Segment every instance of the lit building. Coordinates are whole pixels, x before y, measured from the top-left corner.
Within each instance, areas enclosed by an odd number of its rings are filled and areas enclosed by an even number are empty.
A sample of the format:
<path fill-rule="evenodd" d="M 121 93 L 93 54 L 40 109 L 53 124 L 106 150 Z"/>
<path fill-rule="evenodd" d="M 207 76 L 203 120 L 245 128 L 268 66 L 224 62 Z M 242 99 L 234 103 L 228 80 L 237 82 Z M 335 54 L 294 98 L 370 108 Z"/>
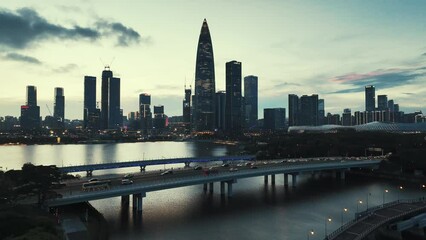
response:
<path fill-rule="evenodd" d="M 247 128 L 250 129 L 254 128 L 257 126 L 258 114 L 258 77 L 256 76 L 251 75 L 249 76 L 244 77 L 244 97 L 245 115 L 245 119 Z"/>
<path fill-rule="evenodd" d="M 215 75 L 213 51 L 212 43 L 210 34 L 206 19 L 204 19 L 199 37 L 196 60 L 195 79 L 195 93 L 193 101 L 193 127 L 195 131 L 215 131 Z"/>
<path fill-rule="evenodd" d="M 64 124 L 65 116 L 64 117 L 65 111 L 65 102 L 64 89 L 62 88 L 57 87 L 56 89 L 55 87 L 55 96 L 54 111 L 54 115 L 53 115 L 58 125 L 57 127 L 64 128 Z"/>
<path fill-rule="evenodd" d="M 233 135 L 240 133 L 242 129 L 242 123 L 243 119 L 242 114 L 242 87 L 241 83 L 242 77 L 242 67 L 241 62 L 235 61 L 231 61 L 226 63 L 226 87 L 225 120 L 225 128 L 227 133 Z"/>
<path fill-rule="evenodd" d="M 188 131 L 190 129 L 191 115 L 191 87 L 188 89 L 185 88 L 185 97 L 183 101 L 183 121 Z"/>
<path fill-rule="evenodd" d="M 158 132 L 161 132 L 166 126 L 166 117 L 164 113 L 164 106 L 162 105 L 158 105 L 160 106 L 154 106 L 154 114 L 153 125 L 154 129 Z"/>
<path fill-rule="evenodd" d="M 40 108 L 37 104 L 37 88 L 34 86 L 27 86 L 27 98 L 26 105 L 22 105 L 21 108 L 20 124 L 22 129 L 27 131 L 28 130 L 34 130 L 39 129 L 41 125 L 40 116 Z"/>
<path fill-rule="evenodd" d="M 100 129 L 100 112 L 96 105 L 96 77 L 90 76 L 85 76 L 84 79 L 84 111 L 83 115 L 84 121 L 84 128 L 87 129 L 92 129 L 96 130 Z"/>

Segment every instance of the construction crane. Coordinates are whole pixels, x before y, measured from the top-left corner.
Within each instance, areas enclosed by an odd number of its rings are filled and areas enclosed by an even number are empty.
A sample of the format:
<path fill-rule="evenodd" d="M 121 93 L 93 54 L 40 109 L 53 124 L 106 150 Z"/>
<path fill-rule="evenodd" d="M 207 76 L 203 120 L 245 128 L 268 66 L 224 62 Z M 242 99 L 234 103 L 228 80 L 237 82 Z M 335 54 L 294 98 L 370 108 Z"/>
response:
<path fill-rule="evenodd" d="M 52 116 L 53 116 L 47 103 L 46 105 L 47 109 L 51 117 Z"/>

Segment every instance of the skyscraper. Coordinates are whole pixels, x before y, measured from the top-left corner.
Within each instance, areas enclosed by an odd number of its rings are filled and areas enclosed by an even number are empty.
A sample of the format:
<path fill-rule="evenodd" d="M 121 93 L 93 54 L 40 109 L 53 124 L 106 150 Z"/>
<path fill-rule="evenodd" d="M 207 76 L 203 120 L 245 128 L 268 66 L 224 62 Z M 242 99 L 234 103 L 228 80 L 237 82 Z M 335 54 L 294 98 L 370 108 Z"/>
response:
<path fill-rule="evenodd" d="M 151 95 L 144 93 L 143 93 L 139 95 L 139 108 L 141 124 L 141 129 L 144 134 L 147 134 L 151 132 L 152 126 L 152 114 L 150 109 L 151 99 Z"/>
<path fill-rule="evenodd" d="M 365 86 L 365 111 L 374 111 L 375 109 L 375 87 L 371 85 L 367 85 L 369 86 Z"/>
<path fill-rule="evenodd" d="M 191 88 L 187 89 L 185 87 L 185 97 L 183 101 L 183 121 L 187 128 L 187 130 L 189 130 L 191 119 Z"/>
<path fill-rule="evenodd" d="M 245 107 L 245 118 L 247 125 L 248 129 L 255 127 L 256 127 L 258 118 L 258 77 L 256 76 L 251 75 L 249 76 L 244 77 L 244 95 L 245 101 L 244 99 Z"/>
<path fill-rule="evenodd" d="M 319 99 L 318 102 L 318 125 L 322 125 L 325 124 L 325 104 L 324 99 Z"/>
<path fill-rule="evenodd" d="M 122 119 L 120 105 L 120 78 L 114 78 L 113 73 L 107 65 L 102 73 L 101 99 L 101 129 L 109 129 L 107 128 L 115 129 L 120 128 L 122 124 Z"/>
<path fill-rule="evenodd" d="M 154 106 L 154 111 L 153 126 L 157 133 L 160 133 L 166 126 L 166 117 L 164 113 L 164 106 L 162 105 L 158 105 L 160 106 Z"/>
<path fill-rule="evenodd" d="M 285 128 L 285 108 L 265 108 L 264 111 L 264 129 L 275 131 L 273 130 L 280 130 Z"/>
<path fill-rule="evenodd" d="M 55 87 L 55 93 L 54 112 L 54 117 L 59 126 L 58 127 L 64 128 L 64 122 L 65 104 L 64 89 L 62 88 L 57 87 L 56 89 Z"/>
<path fill-rule="evenodd" d="M 92 129 L 99 129 L 99 110 L 97 110 L 96 105 L 96 77 L 90 76 L 85 76 L 84 79 L 84 111 L 83 115 L 84 119 L 84 128 L 87 129 L 87 128 Z"/>
<path fill-rule="evenodd" d="M 298 120 L 299 116 L 300 105 L 298 96 L 294 94 L 289 94 L 288 97 L 288 102 L 289 120 L 289 126 L 298 126 L 299 124 Z"/>
<path fill-rule="evenodd" d="M 27 86 L 27 98 L 26 105 L 22 105 L 21 107 L 21 111 L 20 124 L 22 129 L 25 130 L 34 130 L 40 128 L 40 108 L 37 104 L 37 88 L 34 86 Z"/>
<path fill-rule="evenodd" d="M 388 100 L 387 95 L 378 95 L 378 110 L 383 111 L 383 110 L 387 110 L 388 108 Z"/>
<path fill-rule="evenodd" d="M 196 60 L 195 79 L 195 94 L 193 104 L 193 120 L 194 130 L 199 131 L 211 131 L 215 129 L 215 81 L 214 62 L 212 42 L 206 19 L 204 19 L 199 37 Z"/>
<path fill-rule="evenodd" d="M 231 61 L 226 63 L 226 90 L 225 125 L 226 131 L 230 134 L 237 134 L 241 132 L 243 116 L 242 118 L 242 93 L 241 95 L 242 88 L 241 84 L 242 74 L 242 67 L 241 62 L 235 61 Z"/>
<path fill-rule="evenodd" d="M 352 120 L 351 109 L 347 108 L 345 108 L 342 115 L 342 125 L 345 126 L 351 126 L 352 124 Z"/>
<path fill-rule="evenodd" d="M 315 94 L 310 96 L 304 95 L 300 97 L 300 117 L 299 119 L 300 125 L 305 126 L 317 126 L 318 124 L 318 95 Z"/>
<path fill-rule="evenodd" d="M 216 117 L 216 127 L 220 130 L 225 130 L 225 117 L 226 99 L 226 92 L 224 91 L 218 91 L 216 94 L 216 109 L 215 113 Z"/>

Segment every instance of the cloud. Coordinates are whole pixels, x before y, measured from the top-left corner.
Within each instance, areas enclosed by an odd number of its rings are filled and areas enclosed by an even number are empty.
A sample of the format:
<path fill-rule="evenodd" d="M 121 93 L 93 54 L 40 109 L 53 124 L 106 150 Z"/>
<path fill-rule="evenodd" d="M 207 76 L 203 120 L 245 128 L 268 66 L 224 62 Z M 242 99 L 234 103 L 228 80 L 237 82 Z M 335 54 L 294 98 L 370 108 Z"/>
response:
<path fill-rule="evenodd" d="M 84 40 L 96 41 L 104 37 L 115 36 L 118 46 L 128 46 L 132 44 L 137 44 L 141 41 L 141 37 L 139 33 L 133 29 L 117 22 L 112 23 L 105 20 L 101 20 L 91 28 L 75 25 L 71 27 L 67 27 L 57 24 L 52 23 L 39 15 L 35 10 L 28 8 L 22 8 L 13 12 L 3 9 L 0 10 L 0 45 L 16 49 L 24 49 L 39 41 L 58 38 L 59 39 Z M 149 37 L 142 39 L 147 42 Z"/>
<path fill-rule="evenodd" d="M 74 70 L 78 67 L 76 64 L 66 64 L 68 65 L 63 66 L 53 69 L 53 72 L 60 73 L 68 73 Z"/>
<path fill-rule="evenodd" d="M 422 56 L 426 56 L 426 52 L 421 55 Z"/>
<path fill-rule="evenodd" d="M 7 60 L 23 62 L 35 64 L 38 64 L 36 65 L 42 64 L 42 62 L 36 58 L 29 56 L 23 55 L 16 53 L 7 53 L 3 58 Z"/>
<path fill-rule="evenodd" d="M 426 72 L 424 68 L 420 67 L 421 68 L 403 69 L 394 68 L 388 69 L 381 69 L 366 73 L 352 73 L 340 76 L 334 77 L 331 81 L 351 86 L 351 88 L 340 90 L 332 93 L 347 93 L 360 92 L 364 91 L 364 87 L 368 85 L 373 85 L 379 89 L 383 89 L 406 85 L 412 82 L 416 79 L 420 77 L 426 76 Z"/>

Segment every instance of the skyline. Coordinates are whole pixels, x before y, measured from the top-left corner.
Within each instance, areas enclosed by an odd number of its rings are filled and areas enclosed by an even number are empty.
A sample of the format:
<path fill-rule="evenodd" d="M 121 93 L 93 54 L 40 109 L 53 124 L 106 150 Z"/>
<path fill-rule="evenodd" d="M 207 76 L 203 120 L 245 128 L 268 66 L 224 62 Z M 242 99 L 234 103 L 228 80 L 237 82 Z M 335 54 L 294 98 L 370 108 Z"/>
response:
<path fill-rule="evenodd" d="M 325 111 L 340 114 L 346 107 L 353 111 L 364 110 L 364 86 L 376 85 L 376 95 L 386 94 L 400 104 L 402 111 L 423 110 L 426 90 L 422 83 L 426 78 L 426 44 L 425 23 L 426 17 L 422 12 L 426 3 L 414 0 L 408 4 L 395 1 L 373 1 L 341 2 L 327 1 L 318 6 L 314 1 L 295 2 L 241 3 L 241 1 L 205 3 L 207 11 L 199 11 L 198 3 L 191 1 L 163 4 L 157 2 L 120 4 L 112 2 L 95 6 L 95 2 L 77 2 L 79 6 L 63 1 L 46 1 L 52 3 L 43 5 L 33 1 L 20 2 L 6 1 L 0 9 L 0 60 L 8 85 L 0 90 L 0 116 L 10 115 L 19 116 L 20 106 L 25 103 L 25 90 L 27 85 L 37 86 L 41 116 L 49 115 L 46 103 L 53 110 L 54 87 L 63 87 L 65 94 L 65 119 L 83 119 L 84 75 L 100 77 L 105 65 L 111 64 L 111 69 L 121 80 L 121 106 L 125 115 L 129 112 L 138 110 L 138 99 L 140 92 L 152 95 L 152 105 L 164 105 L 166 115 L 182 115 L 181 102 L 185 96 L 184 85 L 194 87 L 196 53 L 201 21 L 206 18 L 208 22 L 214 47 L 216 91 L 225 90 L 225 63 L 234 60 L 242 62 L 242 76 L 254 75 L 259 77 L 259 118 L 263 118 L 263 108 L 288 107 L 288 94 L 306 95 L 319 94 L 325 101 Z M 29 30 L 26 23 L 36 24 L 40 28 Z M 96 100 L 100 102 L 100 90 Z M 98 80 L 97 89 L 101 86 Z"/>

